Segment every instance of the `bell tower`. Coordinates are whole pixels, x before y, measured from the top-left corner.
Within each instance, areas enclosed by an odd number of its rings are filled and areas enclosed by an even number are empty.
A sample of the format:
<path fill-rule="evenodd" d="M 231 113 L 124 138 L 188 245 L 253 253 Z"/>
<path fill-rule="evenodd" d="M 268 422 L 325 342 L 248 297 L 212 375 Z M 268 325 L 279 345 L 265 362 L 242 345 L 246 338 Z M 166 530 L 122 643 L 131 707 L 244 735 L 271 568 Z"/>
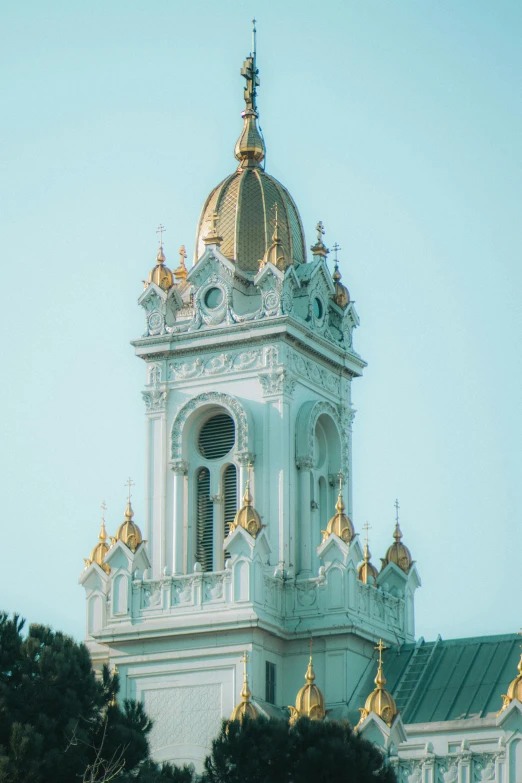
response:
<path fill-rule="evenodd" d="M 137 356 L 145 362 L 146 456 L 146 517 L 130 545 L 120 537 L 98 557 L 92 557 L 82 576 L 88 603 L 88 641 L 94 660 L 117 663 L 125 695 L 142 699 L 155 724 L 150 742 L 157 758 L 201 763 L 222 717 L 228 717 L 239 700 L 243 681 L 242 656 L 251 656 L 251 702 L 261 713 L 281 715 L 303 683 L 309 637 L 314 637 L 314 671 L 328 708 L 344 716 L 354 678 L 360 677 L 379 637 L 388 643 L 414 639 L 413 612 L 405 608 L 419 582 L 414 563 L 404 568 L 391 558 L 381 572 L 358 569 L 364 558 L 352 512 L 352 423 L 351 382 L 362 375 L 365 363 L 354 348 L 353 334 L 360 321 L 340 274 L 335 245 L 334 273 L 329 272 L 323 222 L 317 223 L 315 240 L 308 254 L 299 212 L 288 190 L 264 169 L 265 144 L 258 127 L 257 89 L 260 83 L 254 46 L 240 71 L 245 80 L 243 126 L 234 151 L 239 166 L 206 197 L 197 226 L 193 266 L 187 271 L 183 246 L 177 268 L 170 271 L 161 238 L 156 261 L 138 301 L 144 315 L 144 333 L 132 343 Z"/>

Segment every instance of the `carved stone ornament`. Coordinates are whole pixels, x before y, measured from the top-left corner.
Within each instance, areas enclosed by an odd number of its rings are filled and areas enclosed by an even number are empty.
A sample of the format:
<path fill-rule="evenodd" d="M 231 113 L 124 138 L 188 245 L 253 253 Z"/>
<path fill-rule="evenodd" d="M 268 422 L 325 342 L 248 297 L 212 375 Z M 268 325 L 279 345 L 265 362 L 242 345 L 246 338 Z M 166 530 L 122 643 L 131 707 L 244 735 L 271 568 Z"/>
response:
<path fill-rule="evenodd" d="M 214 354 L 208 357 L 198 357 L 192 362 L 177 362 L 169 364 L 170 375 L 173 380 L 182 380 L 250 370 L 263 366 L 263 349 L 252 349 L 231 353 Z"/>
<path fill-rule="evenodd" d="M 171 461 L 182 459 L 182 435 L 185 424 L 190 415 L 198 408 L 205 405 L 215 405 L 225 408 L 230 414 L 235 422 L 236 432 L 236 447 L 239 452 L 248 451 L 249 442 L 253 440 L 253 423 L 249 421 L 246 410 L 236 398 L 228 394 L 215 392 L 205 392 L 191 399 L 179 408 L 174 418 L 171 433 Z"/>
<path fill-rule="evenodd" d="M 167 392 L 158 389 L 154 389 L 146 392 L 142 392 L 142 396 L 146 406 L 147 413 L 160 413 L 165 411 Z"/>
<path fill-rule="evenodd" d="M 259 380 L 263 390 L 263 396 L 285 395 L 292 396 L 295 389 L 296 379 L 283 367 L 275 369 L 268 373 L 259 375 Z"/>
<path fill-rule="evenodd" d="M 173 473 L 176 474 L 186 475 L 188 472 L 188 461 L 180 459 L 170 461 L 170 466 Z"/>

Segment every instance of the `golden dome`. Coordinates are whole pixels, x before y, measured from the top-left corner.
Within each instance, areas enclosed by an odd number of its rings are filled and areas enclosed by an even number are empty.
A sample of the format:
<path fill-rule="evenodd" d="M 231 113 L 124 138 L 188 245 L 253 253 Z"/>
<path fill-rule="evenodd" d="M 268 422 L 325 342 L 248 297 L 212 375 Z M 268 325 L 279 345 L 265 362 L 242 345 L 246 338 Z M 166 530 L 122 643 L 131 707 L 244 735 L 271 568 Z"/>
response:
<path fill-rule="evenodd" d="M 333 532 L 348 545 L 355 535 L 355 532 L 353 524 L 349 517 L 344 513 L 345 509 L 342 496 L 342 480 L 341 478 L 338 497 L 335 508 L 336 512 L 329 522 L 325 531 L 322 531 L 323 535 L 323 543 Z"/>
<path fill-rule="evenodd" d="M 248 659 L 246 651 L 242 660 L 244 664 L 243 681 L 243 686 L 241 692 L 241 700 L 234 709 L 231 716 L 231 720 L 237 720 L 241 721 L 246 717 L 250 719 L 257 719 L 258 713 L 254 705 L 251 701 L 252 694 L 249 688 L 248 681 L 248 676 L 246 666 Z"/>
<path fill-rule="evenodd" d="M 104 563 L 104 559 L 109 549 L 109 547 L 106 542 L 108 537 L 106 532 L 104 520 L 102 519 L 101 527 L 98 538 L 99 538 L 99 542 L 92 550 L 89 558 L 85 559 L 86 569 L 93 563 L 97 563 L 108 575 L 110 572 L 110 566 Z"/>
<path fill-rule="evenodd" d="M 132 520 L 134 515 L 129 498 L 125 512 L 125 519 L 116 532 L 115 541 L 120 540 L 134 553 L 142 542 L 143 541 L 140 529 Z"/>
<path fill-rule="evenodd" d="M 505 710 L 513 700 L 517 700 L 522 703 L 522 654 L 517 667 L 518 671 L 518 674 L 508 687 L 507 694 L 502 695 L 503 705 L 499 714 Z"/>
<path fill-rule="evenodd" d="M 232 523 L 230 525 L 230 533 L 239 526 L 243 528 L 255 539 L 263 527 L 260 516 L 253 506 L 253 498 L 250 492 L 250 476 L 246 483 L 245 492 L 243 498 L 243 506 L 237 512 Z"/>
<path fill-rule="evenodd" d="M 370 562 L 371 554 L 367 542 L 364 547 L 364 558 L 363 562 L 358 569 L 358 577 L 364 584 L 375 584 L 378 574 L 378 569 Z"/>
<path fill-rule="evenodd" d="M 388 563 L 393 562 L 406 573 L 408 573 L 413 562 L 410 551 L 402 542 L 402 533 L 400 529 L 398 520 L 397 519 L 394 534 L 395 541 L 388 549 L 384 559 L 382 559 L 382 567 L 384 568 Z"/>
<path fill-rule="evenodd" d="M 306 683 L 299 691 L 296 698 L 296 707 L 288 706 L 291 714 L 290 725 L 294 724 L 299 718 L 306 717 L 312 720 L 323 720 L 325 716 L 325 710 L 324 697 L 319 687 L 314 684 L 315 676 L 312 659 L 312 655 L 310 653 L 309 663 L 305 677 Z"/>
<path fill-rule="evenodd" d="M 304 234 L 298 210 L 291 196 L 283 185 L 264 171 L 260 164 L 265 154 L 264 143 L 257 125 L 256 88 L 259 82 L 254 54 L 246 59 L 241 73 L 246 79 L 245 99 L 246 107 L 242 114 L 244 126 L 235 147 L 235 155 L 239 162 L 238 169 L 213 189 L 204 204 L 197 227 L 194 262 L 203 255 L 217 221 L 219 221 L 220 251 L 244 271 L 257 272 L 271 244 L 270 239 L 273 233 L 272 206 L 277 203 L 279 213 L 278 230 L 282 252 L 276 256 L 286 258 L 286 265 L 304 263 L 306 259 Z"/>
<path fill-rule="evenodd" d="M 377 687 L 367 698 L 364 708 L 360 708 L 361 717 L 358 725 L 364 721 L 367 717 L 372 712 L 380 717 L 388 726 L 392 725 L 394 719 L 398 713 L 396 705 L 392 696 L 384 687 L 386 681 L 383 671 L 382 652 L 385 648 L 381 639 L 376 648 L 379 652 L 378 668 L 376 677 L 374 681 Z"/>
<path fill-rule="evenodd" d="M 148 284 L 154 283 L 167 292 L 172 287 L 173 283 L 173 276 L 171 270 L 165 266 L 165 261 L 166 259 L 163 252 L 163 247 L 160 245 L 157 256 L 157 264 L 150 272 L 148 278 Z"/>

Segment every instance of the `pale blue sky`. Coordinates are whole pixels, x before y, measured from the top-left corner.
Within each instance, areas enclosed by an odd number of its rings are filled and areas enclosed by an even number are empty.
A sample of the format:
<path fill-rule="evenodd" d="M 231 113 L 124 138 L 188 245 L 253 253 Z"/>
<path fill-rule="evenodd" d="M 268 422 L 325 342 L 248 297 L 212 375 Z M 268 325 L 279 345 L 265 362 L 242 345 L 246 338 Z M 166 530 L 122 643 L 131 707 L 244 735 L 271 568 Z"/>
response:
<path fill-rule="evenodd" d="M 518 0 L 373 0 L 256 2 L 71 0 L 3 1 L 1 5 L 0 60 L 3 111 L 0 126 L 0 238 L 4 291 L 0 313 L 3 342 L 1 458 L 3 542 L 0 558 L 0 605 L 82 637 L 85 600 L 76 580 L 98 533 L 101 500 L 108 502 L 107 522 L 111 533 L 123 518 L 126 477 L 133 476 L 136 520 L 143 519 L 144 411 L 140 393 L 145 373 L 128 342 L 142 333 L 142 314 L 135 303 L 155 256 L 157 223 L 166 224 L 165 253 L 173 266 L 181 243 L 192 253 L 198 213 L 209 190 L 236 167 L 232 149 L 241 127 L 242 85 L 239 68 L 250 47 L 250 18 L 258 18 L 259 108 L 268 150 L 267 169 L 288 187 L 300 209 L 309 245 L 317 219 L 325 221 L 327 244 L 341 243 L 341 270 L 362 318 L 355 345 L 370 365 L 355 386 L 354 462 L 355 526 L 359 531 L 368 519 L 375 562 L 392 540 L 395 496 L 400 497 L 402 527 L 424 583 L 417 600 L 417 631 L 429 639 L 517 630 L 521 621 L 516 600 L 521 542 L 522 474 L 522 350 L 521 264 L 522 138 L 521 73 L 522 2 Z"/>

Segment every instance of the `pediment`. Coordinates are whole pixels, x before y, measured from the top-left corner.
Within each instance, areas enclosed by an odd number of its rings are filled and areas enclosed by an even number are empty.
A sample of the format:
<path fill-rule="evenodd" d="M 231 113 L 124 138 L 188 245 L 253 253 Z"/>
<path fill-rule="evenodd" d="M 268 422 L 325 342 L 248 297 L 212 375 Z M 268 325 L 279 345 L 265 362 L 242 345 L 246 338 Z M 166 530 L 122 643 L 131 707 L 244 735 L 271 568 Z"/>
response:
<path fill-rule="evenodd" d="M 109 576 L 97 563 L 93 562 L 80 574 L 79 580 L 79 584 L 91 590 L 100 590 L 105 591 L 109 580 Z"/>
<path fill-rule="evenodd" d="M 231 531 L 223 543 L 223 549 L 229 552 L 232 561 L 240 557 L 245 557 L 252 560 L 256 541 L 250 533 L 240 526 L 238 526 L 232 531 Z"/>
<path fill-rule="evenodd" d="M 499 714 L 496 721 L 498 727 L 502 726 L 503 729 L 522 733 L 522 704 L 515 698 L 508 706 L 508 707 Z"/>
<path fill-rule="evenodd" d="M 211 247 L 207 247 L 203 255 L 190 270 L 187 275 L 187 281 L 198 288 L 199 288 L 214 276 L 230 284 L 236 276 L 242 278 L 246 278 L 231 260 L 224 256 L 218 249 L 216 245 Z"/>

